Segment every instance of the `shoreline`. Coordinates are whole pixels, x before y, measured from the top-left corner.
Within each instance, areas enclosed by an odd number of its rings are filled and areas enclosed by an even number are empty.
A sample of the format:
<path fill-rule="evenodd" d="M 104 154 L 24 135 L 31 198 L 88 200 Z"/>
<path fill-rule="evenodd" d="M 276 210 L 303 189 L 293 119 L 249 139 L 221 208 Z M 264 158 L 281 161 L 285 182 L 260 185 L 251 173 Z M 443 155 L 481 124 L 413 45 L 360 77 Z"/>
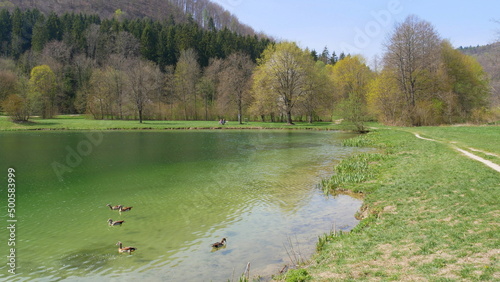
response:
<path fill-rule="evenodd" d="M 13 122 L 8 117 L 4 116 L 0 118 L 0 132 L 7 131 L 60 131 L 67 130 L 71 131 L 75 130 L 88 131 L 88 130 L 103 131 L 136 130 L 157 130 L 161 131 L 168 130 L 263 130 L 267 129 L 278 130 L 288 129 L 289 130 L 309 130 L 332 131 L 349 131 L 337 123 L 333 122 L 323 122 L 321 121 L 312 123 L 304 122 L 297 122 L 292 125 L 286 123 L 274 122 L 261 122 L 257 121 L 247 122 L 240 124 L 236 121 L 232 121 L 227 125 L 221 125 L 216 121 L 186 121 L 180 120 L 158 121 L 146 121 L 141 124 L 137 121 L 133 120 L 99 120 L 87 119 L 81 116 L 64 116 L 51 119 L 42 119 L 36 118 L 29 122 Z"/>
<path fill-rule="evenodd" d="M 0 128 L 0 132 L 30 131 L 122 131 L 142 131 L 140 130 L 149 131 L 164 131 L 187 130 L 303 130 L 326 131 L 339 131 L 352 132 L 348 130 L 321 128 L 309 128 L 305 127 L 301 128 L 293 128 L 271 127 L 224 127 L 226 128 L 218 127 L 191 127 L 161 128 L 146 127 L 142 128 L 105 128 L 101 129 L 73 128 L 44 128 L 22 129 L 23 128 L 15 129 L 4 129 Z"/>

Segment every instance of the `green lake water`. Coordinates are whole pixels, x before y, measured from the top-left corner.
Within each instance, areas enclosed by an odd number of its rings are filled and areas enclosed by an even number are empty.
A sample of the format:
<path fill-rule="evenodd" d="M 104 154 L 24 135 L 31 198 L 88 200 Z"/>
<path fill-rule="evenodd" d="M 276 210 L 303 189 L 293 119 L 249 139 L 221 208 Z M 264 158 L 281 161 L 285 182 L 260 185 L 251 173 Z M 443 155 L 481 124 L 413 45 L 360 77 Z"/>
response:
<path fill-rule="evenodd" d="M 0 132 L 0 177 L 1 181 L 0 226 L 0 280 L 19 281 L 104 281 L 127 280 L 160 281 L 225 281 L 237 279 L 250 261 L 252 275 L 270 276 L 290 262 L 284 245 L 290 237 L 305 258 L 313 253 L 318 236 L 331 230 L 334 223 L 338 229 L 349 230 L 358 223 L 354 216 L 362 201 L 345 196 L 325 197 L 317 186 L 321 179 L 333 174 L 333 164 L 360 149 L 341 147 L 341 140 L 356 135 L 338 132 L 221 130 L 217 131 L 162 131 L 72 132 Z M 8 274 L 8 254 L 7 171 L 9 167 L 16 169 L 16 229 L 15 233 L 16 275 Z M 117 241 L 138 248 L 132 255 L 118 253 Z M 107 207 L 107 203 L 115 205 L 133 206 L 132 210 L 121 215 Z M 214 252 L 210 244 L 227 237 L 227 246 Z M 122 227 L 108 227 L 108 218 L 125 221 Z"/>

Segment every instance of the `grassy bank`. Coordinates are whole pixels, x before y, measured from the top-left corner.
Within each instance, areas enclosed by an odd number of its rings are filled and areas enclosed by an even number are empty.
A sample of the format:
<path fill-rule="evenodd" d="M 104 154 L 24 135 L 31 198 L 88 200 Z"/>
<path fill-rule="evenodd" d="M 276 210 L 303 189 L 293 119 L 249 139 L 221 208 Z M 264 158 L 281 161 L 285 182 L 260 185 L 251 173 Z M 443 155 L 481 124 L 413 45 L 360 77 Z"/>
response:
<path fill-rule="evenodd" d="M 288 125 L 284 123 L 258 122 L 246 122 L 241 125 L 236 121 L 229 121 L 226 125 L 221 125 L 216 121 L 144 121 L 142 124 L 137 121 L 131 120 L 98 120 L 88 119 L 80 115 L 75 116 L 59 116 L 53 119 L 48 119 L 32 118 L 28 123 L 15 123 L 10 121 L 8 117 L 0 116 L 0 130 L 83 130 L 154 130 L 177 129 L 227 129 L 231 128 L 238 129 L 268 128 L 269 129 L 307 129 L 330 130 L 339 129 L 339 125 L 335 125 L 330 122 L 316 122 L 312 124 L 305 122 L 298 122 L 294 125 Z"/>
<path fill-rule="evenodd" d="M 467 158 L 451 148 L 450 144 L 458 144 L 463 147 L 472 147 L 499 155 L 500 127 L 430 127 L 428 128 L 380 129 L 367 135 L 361 143 L 381 148 L 380 152 L 374 153 L 375 157 L 367 157 L 368 169 L 363 171 L 365 165 L 348 165 L 361 161 L 356 157 L 345 160 L 344 170 L 351 174 L 353 167 L 361 167 L 361 173 L 371 174 L 367 180 L 353 181 L 349 178 L 345 181 L 338 181 L 335 188 L 366 192 L 364 213 L 365 219 L 349 234 L 322 237 L 319 253 L 306 268 L 309 278 L 316 280 L 426 280 L 437 281 L 460 280 L 499 280 L 500 232 L 500 174 L 478 162 Z M 430 138 L 437 139 L 443 142 L 432 142 L 415 138 L 413 131 Z M 500 164 L 500 157 L 488 155 L 495 163 Z"/>

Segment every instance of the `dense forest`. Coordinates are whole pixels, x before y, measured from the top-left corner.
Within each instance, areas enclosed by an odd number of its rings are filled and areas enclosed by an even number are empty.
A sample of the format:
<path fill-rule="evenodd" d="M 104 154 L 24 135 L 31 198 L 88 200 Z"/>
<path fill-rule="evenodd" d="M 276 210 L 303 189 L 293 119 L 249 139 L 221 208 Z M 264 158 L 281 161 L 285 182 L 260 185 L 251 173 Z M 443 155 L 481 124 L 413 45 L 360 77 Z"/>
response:
<path fill-rule="evenodd" d="M 219 30 L 210 18 L 208 28 L 203 28 L 190 17 L 185 23 L 176 23 L 173 18 L 161 21 L 155 21 L 148 18 L 130 20 L 118 16 L 107 19 L 102 19 L 96 15 L 65 13 L 60 16 L 53 12 L 47 15 L 36 9 L 23 11 L 16 8 L 11 14 L 7 9 L 0 10 L 0 54 L 3 58 L 0 67 L 0 79 L 4 85 L 0 93 L 0 100 L 4 100 L 23 76 L 32 78 L 37 66 L 47 65 L 46 70 L 54 75 L 54 88 L 49 96 L 51 107 L 47 113 L 39 109 L 35 112 L 44 116 L 52 116 L 56 113 L 73 113 L 82 112 L 95 113 L 91 103 L 87 104 L 88 92 L 95 93 L 94 80 L 98 78 L 95 73 L 118 71 L 124 91 L 131 88 L 124 85 L 127 76 L 136 69 L 130 66 L 133 62 L 153 68 L 157 75 L 173 76 L 180 60 L 195 58 L 191 65 L 196 78 L 209 64 L 210 60 L 221 60 L 236 52 L 248 55 L 249 59 L 254 62 L 271 41 L 264 37 L 260 38 L 256 35 L 241 35 L 226 28 Z M 157 79 L 153 86 L 165 96 L 169 96 L 164 79 Z M 135 118 L 134 114 L 121 112 L 119 116 L 123 118 Z M 116 118 L 113 113 L 106 113 L 106 117 Z M 192 58 L 185 58 L 186 52 Z M 99 114 L 104 118 L 104 112 Z"/>
<path fill-rule="evenodd" d="M 238 19 L 219 5 L 208 0 L 108 0 L 104 1 L 100 0 L 74 0 L 70 1 L 50 0 L 39 1 L 27 0 L 11 0 L 7 1 L 0 1 L 0 8 L 4 7 L 13 12 L 16 7 L 20 8 L 21 10 L 36 9 L 47 15 L 53 12 L 59 15 L 66 13 L 70 13 L 96 15 L 103 19 L 108 19 L 117 16 L 128 19 L 136 19 L 147 18 L 160 21 L 172 19 L 178 23 L 185 23 L 191 18 L 202 27 L 208 27 L 211 18 L 215 27 L 219 30 L 227 28 L 231 31 L 244 35 L 254 35 L 255 31 L 250 27 L 244 24 L 240 23 Z"/>
<path fill-rule="evenodd" d="M 108 18 L 95 14 L 43 12 L 37 9 L 4 9 L 0 11 L 0 98 L 2 111 L 17 121 L 25 121 L 35 115 L 50 119 L 57 114 L 81 113 L 96 119 L 176 120 L 216 120 L 220 119 L 278 121 L 290 123 L 299 120 L 315 121 L 342 118 L 362 132 L 366 121 L 375 120 L 388 124 L 417 126 L 475 121 L 482 122 L 495 118 L 491 106 L 491 88 L 487 74 L 477 60 L 453 48 L 449 42 L 440 38 L 431 24 L 411 15 L 396 27 L 389 39 L 382 62 L 382 70 L 373 71 L 361 56 L 330 53 L 326 46 L 322 53 L 301 48 L 294 42 L 275 42 L 267 37 L 250 32 L 237 31 L 221 24 L 207 13 L 187 4 L 207 1 L 162 1 L 175 4 L 186 17 L 170 15 L 166 18 L 157 19 L 125 17 L 123 10 L 117 9 Z M 194 18 L 200 13 L 205 14 L 201 21 Z"/>

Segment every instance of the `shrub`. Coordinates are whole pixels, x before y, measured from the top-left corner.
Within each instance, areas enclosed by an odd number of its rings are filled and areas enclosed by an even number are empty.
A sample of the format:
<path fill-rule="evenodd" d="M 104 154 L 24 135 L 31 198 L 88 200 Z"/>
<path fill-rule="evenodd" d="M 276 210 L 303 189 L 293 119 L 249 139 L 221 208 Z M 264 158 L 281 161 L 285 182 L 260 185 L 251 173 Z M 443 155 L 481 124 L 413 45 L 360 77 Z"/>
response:
<path fill-rule="evenodd" d="M 286 279 L 285 281 L 290 282 L 302 282 L 311 280 L 312 278 L 309 274 L 305 269 L 294 269 L 296 270 L 291 270 L 287 272 Z"/>
<path fill-rule="evenodd" d="M 14 94 L 11 94 L 4 100 L 2 104 L 3 108 L 7 114 L 8 115 L 10 116 L 13 121 L 27 121 L 29 118 L 29 113 L 26 99 L 23 98 L 18 95 Z"/>

